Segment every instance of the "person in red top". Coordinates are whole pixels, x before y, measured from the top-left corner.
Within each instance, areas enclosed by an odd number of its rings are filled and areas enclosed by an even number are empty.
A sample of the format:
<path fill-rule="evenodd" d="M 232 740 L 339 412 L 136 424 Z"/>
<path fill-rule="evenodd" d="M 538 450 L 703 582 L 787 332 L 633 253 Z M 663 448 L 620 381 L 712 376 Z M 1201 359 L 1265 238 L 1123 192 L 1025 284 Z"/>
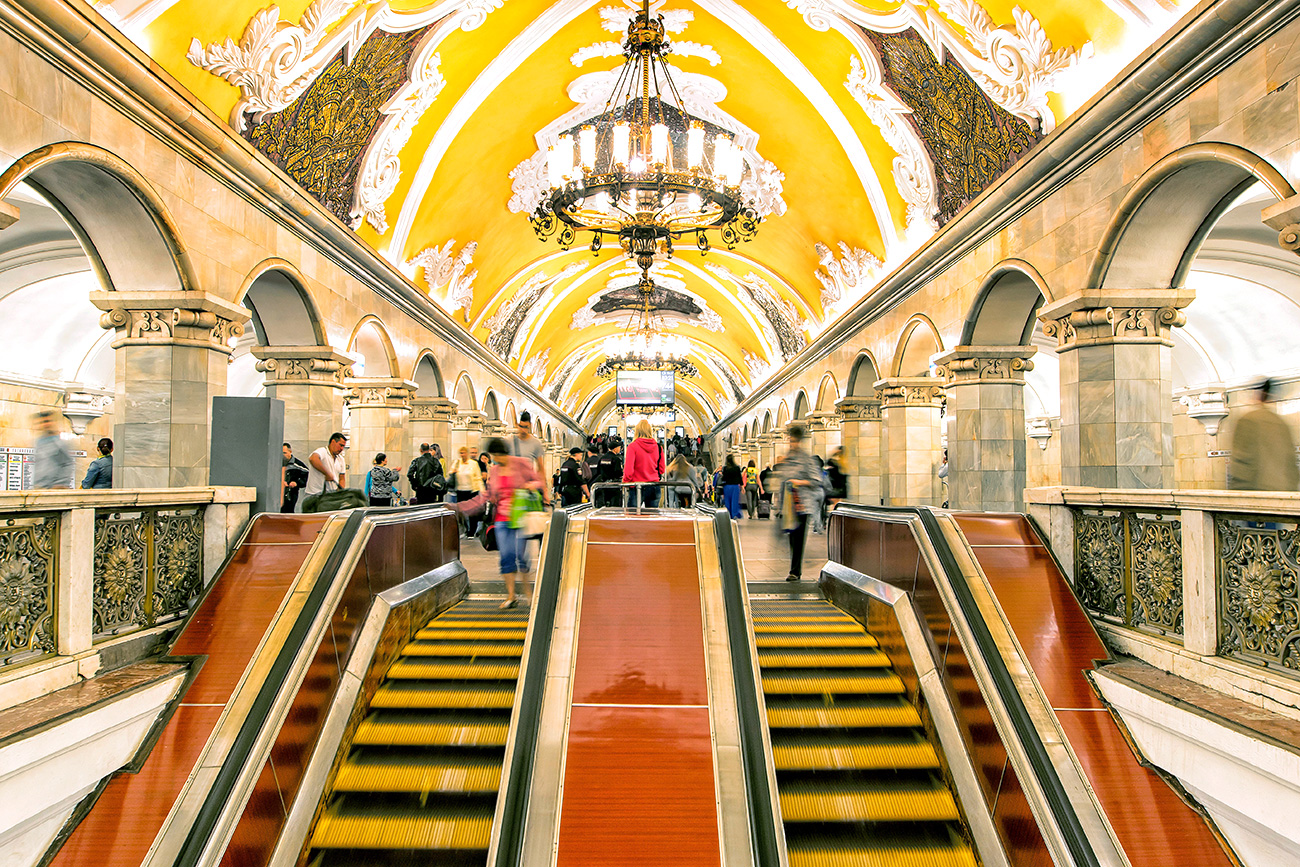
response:
<path fill-rule="evenodd" d="M 650 422 L 646 419 L 641 419 L 634 428 L 635 438 L 627 448 L 624 460 L 623 482 L 656 482 L 660 480 L 666 468 L 663 450 L 654 438 Z M 644 498 L 644 506 L 653 508 L 658 504 L 659 488 L 646 488 Z M 630 505 L 637 506 L 637 495 L 635 489 L 631 495 Z"/>
<path fill-rule="evenodd" d="M 501 573 L 506 585 L 507 598 L 499 607 L 506 610 L 516 605 L 516 572 L 520 577 L 525 597 L 531 602 L 528 573 L 529 569 L 527 541 L 516 528 L 512 528 L 509 521 L 515 490 L 523 488 L 541 491 L 544 485 L 531 460 L 510 455 L 507 444 L 501 438 L 491 438 L 484 449 L 492 460 L 487 485 L 495 516 L 495 534 L 498 547 Z"/>

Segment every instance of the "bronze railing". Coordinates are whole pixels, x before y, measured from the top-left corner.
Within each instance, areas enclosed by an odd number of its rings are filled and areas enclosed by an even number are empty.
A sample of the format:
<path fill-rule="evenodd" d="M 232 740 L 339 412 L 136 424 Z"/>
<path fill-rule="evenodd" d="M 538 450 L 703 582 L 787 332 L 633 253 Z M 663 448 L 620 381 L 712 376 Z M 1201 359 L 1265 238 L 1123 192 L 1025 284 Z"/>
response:
<path fill-rule="evenodd" d="M 0 668 L 44 657 L 56 652 L 56 578 L 58 567 L 58 517 L 57 512 L 0 516 Z"/>

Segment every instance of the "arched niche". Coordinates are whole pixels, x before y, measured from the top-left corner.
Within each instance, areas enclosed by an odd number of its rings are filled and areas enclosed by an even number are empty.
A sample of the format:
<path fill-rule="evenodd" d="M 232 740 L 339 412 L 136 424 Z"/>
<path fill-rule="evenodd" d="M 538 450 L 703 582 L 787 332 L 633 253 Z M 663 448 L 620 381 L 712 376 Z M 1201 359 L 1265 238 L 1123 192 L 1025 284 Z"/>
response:
<path fill-rule="evenodd" d="M 740 442 L 747 442 L 750 437 L 750 428 L 747 422 L 744 426 L 743 424 L 740 434 Z"/>
<path fill-rule="evenodd" d="M 85 143 L 65 142 L 45 146 L 15 161 L 0 177 L 0 199 L 8 198 L 20 183 L 29 185 L 59 213 L 82 246 L 103 289 L 127 292 L 153 291 L 175 293 L 197 289 L 189 258 L 175 223 L 163 201 L 140 173 L 114 154 Z"/>
<path fill-rule="evenodd" d="M 1193 259 L 1210 231 L 1235 200 L 1254 183 L 1260 182 L 1280 201 L 1296 194 L 1283 175 L 1266 160 L 1241 147 L 1222 143 L 1199 143 L 1182 148 L 1161 159 L 1133 184 L 1102 238 L 1088 281 L 1088 287 L 1121 290 L 1183 287 Z"/>
<path fill-rule="evenodd" d="M 1037 311 L 1047 301 L 1051 300 L 1051 293 L 1039 272 L 1026 262 L 1012 259 L 999 263 L 986 277 L 965 319 L 960 342 L 961 346 L 1014 346 L 1027 345 L 1032 341 L 1037 321 Z"/>
<path fill-rule="evenodd" d="M 360 363 L 354 367 L 354 375 L 359 377 L 376 378 L 395 378 L 399 375 L 396 356 L 391 340 L 379 319 L 372 315 L 363 319 L 354 330 L 347 349 Z"/>
<path fill-rule="evenodd" d="M 875 383 L 881 379 L 878 365 L 870 352 L 863 350 L 854 361 L 847 383 L 847 397 L 875 397 Z"/>
<path fill-rule="evenodd" d="M 497 396 L 493 391 L 489 389 L 484 396 L 482 411 L 488 421 L 499 421 L 501 417 Z"/>
<path fill-rule="evenodd" d="M 823 377 L 819 386 L 818 396 L 815 406 L 817 412 L 834 412 L 836 402 L 841 398 L 839 387 L 834 375 L 828 372 Z"/>
<path fill-rule="evenodd" d="M 246 279 L 241 294 L 241 303 L 250 311 L 252 324 L 257 343 L 262 346 L 325 346 L 329 343 L 316 306 L 305 286 L 305 280 L 297 269 L 285 260 L 267 260 L 259 265 Z"/>
<path fill-rule="evenodd" d="M 810 405 L 806 390 L 800 389 L 795 399 L 793 413 L 793 421 L 803 421 L 809 411 Z"/>
<path fill-rule="evenodd" d="M 764 415 L 761 429 L 763 434 L 767 434 L 771 432 L 772 424 L 772 413 L 769 409 Z"/>
<path fill-rule="evenodd" d="M 442 375 L 436 361 L 431 352 L 425 351 L 420 356 L 412 373 L 411 380 L 417 384 L 417 395 L 424 398 L 442 398 L 446 396 Z"/>
<path fill-rule="evenodd" d="M 513 429 L 517 424 L 518 419 L 516 407 L 513 401 L 508 399 L 505 405 L 501 420 Z"/>
<path fill-rule="evenodd" d="M 778 430 L 782 430 L 790 421 L 790 414 L 788 405 L 783 399 L 778 406 L 776 418 L 776 425 Z"/>
<path fill-rule="evenodd" d="M 460 410 L 468 412 L 477 410 L 478 405 L 474 385 L 467 372 L 463 372 L 457 377 L 451 399 L 456 402 Z"/>
<path fill-rule="evenodd" d="M 933 356 L 943 351 L 943 344 L 937 329 L 929 318 L 923 314 L 916 314 L 907 321 L 900 337 L 891 370 L 893 377 L 921 377 L 929 375 L 931 360 Z"/>

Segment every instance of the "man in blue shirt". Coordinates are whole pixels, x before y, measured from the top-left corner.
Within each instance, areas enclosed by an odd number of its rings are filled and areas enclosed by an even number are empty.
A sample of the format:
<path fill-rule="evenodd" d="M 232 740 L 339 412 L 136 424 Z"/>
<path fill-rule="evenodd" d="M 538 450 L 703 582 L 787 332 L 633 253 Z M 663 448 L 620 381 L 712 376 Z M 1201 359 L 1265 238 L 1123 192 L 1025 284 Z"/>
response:
<path fill-rule="evenodd" d="M 56 415 L 53 411 L 45 410 L 36 415 L 37 428 L 40 434 L 35 445 L 33 460 L 33 488 L 38 489 L 73 489 L 74 461 L 69 449 L 64 443 L 57 429 Z"/>

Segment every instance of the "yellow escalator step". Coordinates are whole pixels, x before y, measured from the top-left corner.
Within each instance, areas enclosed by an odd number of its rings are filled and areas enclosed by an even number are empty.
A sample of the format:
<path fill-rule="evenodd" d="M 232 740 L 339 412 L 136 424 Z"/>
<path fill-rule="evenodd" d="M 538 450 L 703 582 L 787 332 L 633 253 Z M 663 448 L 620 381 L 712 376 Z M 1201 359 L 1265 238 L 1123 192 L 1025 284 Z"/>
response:
<path fill-rule="evenodd" d="M 500 761 L 442 760 L 385 758 L 374 760 L 349 757 L 340 768 L 334 786 L 335 791 L 368 792 L 496 792 L 500 786 L 501 766 Z"/>
<path fill-rule="evenodd" d="M 388 669 L 387 677 L 391 679 L 444 679 L 467 680 L 490 680 L 517 679 L 519 663 L 496 663 L 474 664 L 430 662 L 417 659 L 400 659 Z"/>
<path fill-rule="evenodd" d="M 938 758 L 933 747 L 926 741 L 885 742 L 873 741 L 836 744 L 773 744 L 774 763 L 778 771 L 799 770 L 931 769 L 939 767 Z"/>
<path fill-rule="evenodd" d="M 768 704 L 766 710 L 770 728 L 815 728 L 913 727 L 922 724 L 916 708 L 904 701 L 895 704 L 877 705 L 824 704 L 816 706 L 799 706 L 791 707 Z"/>
<path fill-rule="evenodd" d="M 907 785 L 872 785 L 868 783 L 844 784 L 830 786 L 792 783 L 780 788 L 781 815 L 785 822 L 941 822 L 958 820 L 959 814 L 952 794 L 939 783 Z"/>
<path fill-rule="evenodd" d="M 492 820 L 491 811 L 390 809 L 361 813 L 339 810 L 328 810 L 321 818 L 312 837 L 312 846 L 319 848 L 485 850 L 489 842 Z"/>
<path fill-rule="evenodd" d="M 891 671 L 880 670 L 864 675 L 815 675 L 763 674 L 762 681 L 764 692 L 770 694 L 902 694 L 905 688 L 900 678 Z"/>
<path fill-rule="evenodd" d="M 934 844 L 896 845 L 878 848 L 805 845 L 790 845 L 788 852 L 790 867 L 977 867 L 978 863 L 969 847 L 961 844 Z"/>
<path fill-rule="evenodd" d="M 890 661 L 884 653 L 878 650 L 851 651 L 835 650 L 818 651 L 814 649 L 804 651 L 782 650 L 759 652 L 758 659 L 761 668 L 869 668 L 890 667 Z"/>
<path fill-rule="evenodd" d="M 424 641 L 416 641 L 408 644 L 402 651 L 402 655 L 408 657 L 440 657 L 444 656 L 455 657 L 521 657 L 523 647 L 521 642 L 496 644 L 480 643 L 431 643 Z"/>
<path fill-rule="evenodd" d="M 526 629 L 526 620 L 519 618 L 474 617 L 456 618 L 439 617 L 427 624 L 424 628 L 471 629 Z"/>
<path fill-rule="evenodd" d="M 378 746 L 505 746 L 509 723 L 504 720 L 459 720 L 451 721 L 402 718 L 392 719 L 372 715 L 360 723 L 353 741 L 354 745 Z"/>
<path fill-rule="evenodd" d="M 378 688 L 369 707 L 379 709 L 508 709 L 513 706 L 515 691 L 514 685 L 481 684 L 471 688 L 442 684 L 399 683 L 385 683 Z"/>
<path fill-rule="evenodd" d="M 860 647 L 873 648 L 879 646 L 875 638 L 865 633 L 853 634 L 843 633 L 822 635 L 803 633 L 792 634 L 768 632 L 762 632 L 755 638 L 758 649 L 795 647 L 800 648 L 827 647 Z"/>
<path fill-rule="evenodd" d="M 788 634 L 795 633 L 846 633 L 863 634 L 863 627 L 856 622 L 848 619 L 831 621 L 809 622 L 789 622 L 767 621 L 761 618 L 754 618 L 754 630 L 757 635 Z"/>
<path fill-rule="evenodd" d="M 439 625 L 420 630 L 415 637 L 420 640 L 455 640 L 460 641 L 483 640 L 506 641 L 523 641 L 526 635 L 526 628 L 505 627 L 498 629 L 460 628 L 443 628 Z"/>

